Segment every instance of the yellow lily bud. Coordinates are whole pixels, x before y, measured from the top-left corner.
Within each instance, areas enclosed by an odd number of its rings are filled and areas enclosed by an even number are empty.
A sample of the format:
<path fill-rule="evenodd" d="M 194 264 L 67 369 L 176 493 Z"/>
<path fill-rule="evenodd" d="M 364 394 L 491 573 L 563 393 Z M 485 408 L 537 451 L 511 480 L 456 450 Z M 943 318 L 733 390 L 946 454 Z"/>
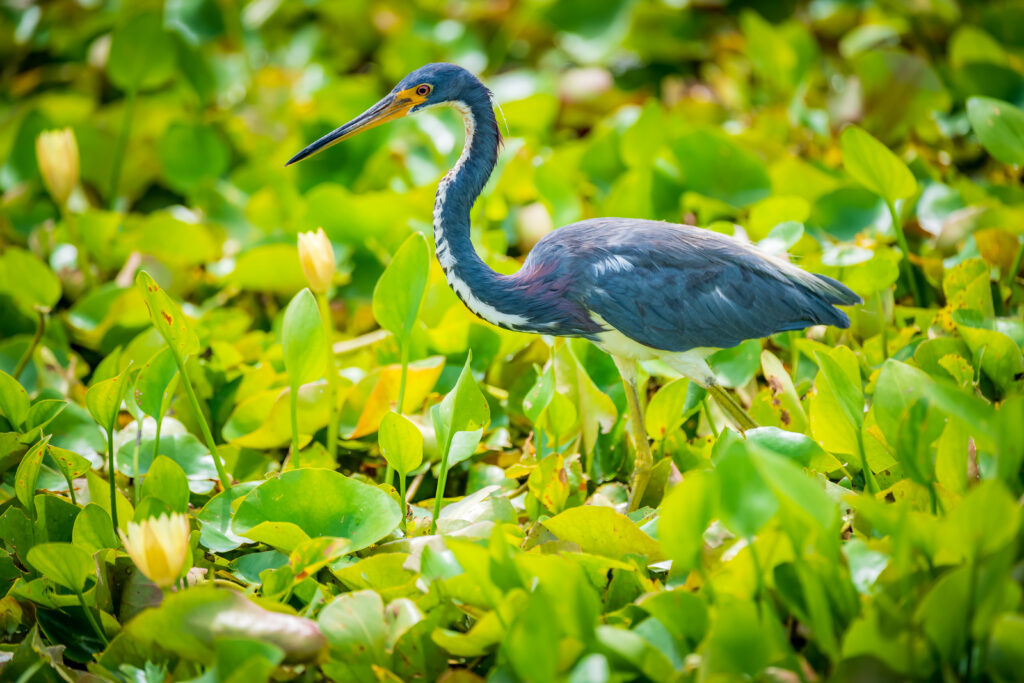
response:
<path fill-rule="evenodd" d="M 119 531 L 124 546 L 137 568 L 158 587 L 165 588 L 174 584 L 182 575 L 188 554 L 189 524 L 187 518 L 183 515 L 176 513 L 169 515 L 164 514 L 157 518 L 147 518 L 138 523 L 129 522 L 127 534 Z"/>
<path fill-rule="evenodd" d="M 325 293 L 331 285 L 335 271 L 335 259 L 332 245 L 322 228 L 318 228 L 317 232 L 307 232 L 298 234 L 298 242 L 299 258 L 304 274 L 311 289 L 316 293 Z"/>
<path fill-rule="evenodd" d="M 66 128 L 60 130 L 43 131 L 36 139 L 36 151 L 39 168 L 46 186 L 52 197 L 59 205 L 64 206 L 73 190 L 78 183 L 80 166 L 78 146 L 72 129 Z"/>

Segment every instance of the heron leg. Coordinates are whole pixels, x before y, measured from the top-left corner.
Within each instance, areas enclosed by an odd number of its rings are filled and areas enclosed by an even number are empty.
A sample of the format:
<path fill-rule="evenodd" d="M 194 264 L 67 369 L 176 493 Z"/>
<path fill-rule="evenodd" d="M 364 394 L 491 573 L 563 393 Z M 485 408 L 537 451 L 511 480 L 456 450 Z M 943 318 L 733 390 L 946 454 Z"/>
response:
<path fill-rule="evenodd" d="M 679 372 L 694 381 L 708 392 L 731 420 L 741 431 L 757 428 L 757 424 L 738 401 L 727 391 L 722 387 L 718 385 L 714 375 L 704 358 L 711 353 L 712 349 L 695 349 L 691 351 L 662 356 L 664 361 Z"/>
<path fill-rule="evenodd" d="M 758 425 L 747 412 L 731 394 L 717 384 L 712 384 L 705 388 L 714 398 L 741 431 L 757 428 Z"/>
<path fill-rule="evenodd" d="M 630 486 L 629 511 L 637 509 L 649 482 L 653 465 L 653 456 L 651 451 L 639 397 L 637 378 L 637 365 L 635 360 L 617 357 L 612 356 L 624 383 L 635 450 L 635 462 Z"/>

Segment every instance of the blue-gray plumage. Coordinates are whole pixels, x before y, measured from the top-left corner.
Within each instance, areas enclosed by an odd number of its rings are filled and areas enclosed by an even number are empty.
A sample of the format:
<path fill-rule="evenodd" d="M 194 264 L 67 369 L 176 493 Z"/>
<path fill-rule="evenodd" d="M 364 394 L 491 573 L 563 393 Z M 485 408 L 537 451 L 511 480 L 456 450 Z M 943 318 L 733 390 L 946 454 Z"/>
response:
<path fill-rule="evenodd" d="M 306 147 L 287 163 L 297 162 L 361 131 L 430 106 L 449 105 L 463 113 L 467 138 L 461 157 L 439 184 L 433 215 L 436 254 L 451 287 L 470 310 L 491 323 L 509 329 L 560 336 L 589 338 L 613 356 L 625 380 L 637 455 L 630 506 L 640 503 L 652 460 L 637 395 L 636 361 L 658 357 L 709 390 L 742 429 L 755 425 L 735 401 L 717 386 L 704 358 L 716 349 L 734 346 L 744 340 L 821 324 L 848 327 L 850 319 L 834 306 L 857 304 L 861 299 L 838 281 L 805 271 L 729 237 L 695 227 L 627 218 L 597 218 L 565 226 L 545 236 L 528 255 L 519 273 L 499 275 L 480 259 L 470 239 L 470 210 L 495 166 L 501 141 L 489 91 L 473 74 L 453 64 L 429 64 L 409 74 L 383 99 L 360 116 Z"/>

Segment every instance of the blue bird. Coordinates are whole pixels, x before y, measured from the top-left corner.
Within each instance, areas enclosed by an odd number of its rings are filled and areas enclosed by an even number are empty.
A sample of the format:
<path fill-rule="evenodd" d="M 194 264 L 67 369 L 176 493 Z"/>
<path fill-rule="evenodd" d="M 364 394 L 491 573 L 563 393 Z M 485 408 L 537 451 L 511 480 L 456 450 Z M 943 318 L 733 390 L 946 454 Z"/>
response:
<path fill-rule="evenodd" d="M 709 391 L 741 430 L 757 426 L 738 402 L 718 386 L 705 358 L 716 350 L 734 346 L 745 340 L 821 324 L 849 327 L 848 315 L 833 306 L 859 304 L 862 299 L 841 283 L 761 253 L 755 247 L 720 234 L 690 226 L 626 218 L 602 218 L 580 221 L 553 231 L 537 243 L 518 272 L 509 276 L 494 272 L 479 257 L 470 238 L 470 210 L 494 168 L 501 141 L 490 92 L 471 72 L 450 63 L 426 64 L 408 75 L 387 95 L 367 111 L 306 147 L 287 163 L 295 163 L 372 127 L 434 106 L 451 106 L 463 115 L 466 131 L 464 148 L 456 164 L 440 181 L 432 214 L 436 255 L 451 288 L 474 314 L 495 325 L 510 330 L 588 339 L 613 357 L 625 384 L 636 454 L 630 497 L 631 510 L 640 503 L 653 463 L 637 389 L 637 362 L 657 358 Z"/>

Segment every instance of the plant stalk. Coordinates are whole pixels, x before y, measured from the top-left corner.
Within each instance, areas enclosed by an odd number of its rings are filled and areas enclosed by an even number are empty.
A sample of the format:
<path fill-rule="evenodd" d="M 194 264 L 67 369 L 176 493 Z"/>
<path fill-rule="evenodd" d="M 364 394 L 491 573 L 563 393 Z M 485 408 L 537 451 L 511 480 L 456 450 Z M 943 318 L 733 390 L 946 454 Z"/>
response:
<path fill-rule="evenodd" d="M 195 414 L 204 438 L 214 460 L 220 482 L 224 490 L 229 490 L 231 486 L 231 480 L 227 473 L 216 446 L 214 438 L 185 369 L 184 360 L 175 348 L 171 347 L 182 382 L 185 388 L 187 396 Z"/>
<path fill-rule="evenodd" d="M 406 533 L 407 529 L 408 505 L 406 498 L 406 477 L 404 473 L 399 475 L 398 479 L 400 496 L 401 501 L 402 515 L 400 527 L 403 533 Z"/>
<path fill-rule="evenodd" d="M 298 392 L 299 386 L 293 385 L 289 391 L 290 418 L 291 420 L 291 454 L 293 467 L 298 467 L 299 463 L 299 440 L 297 418 L 297 404 Z"/>
<path fill-rule="evenodd" d="M 328 397 L 330 409 L 327 436 L 327 449 L 333 461 L 337 459 L 338 426 L 339 418 L 337 407 L 338 398 L 337 377 L 337 361 L 332 347 L 333 327 L 330 311 L 329 302 L 325 293 L 318 293 L 317 299 L 324 328 L 327 355 L 326 364 L 326 377 L 328 385 Z"/>
<path fill-rule="evenodd" d="M 29 363 L 45 331 L 46 319 L 46 312 L 37 309 L 38 318 L 36 330 L 30 343 L 23 354 L 20 358 L 11 376 L 17 380 Z"/>
<path fill-rule="evenodd" d="M 397 407 L 397 413 L 401 415 L 404 414 L 404 404 L 408 370 L 408 356 L 409 358 L 408 339 L 400 341 L 400 359 L 401 365 L 400 380 Z M 394 471 L 389 462 L 386 469 L 384 483 L 391 486 Z"/>
<path fill-rule="evenodd" d="M 110 509 L 114 534 L 116 537 L 119 528 L 117 508 L 116 491 L 116 481 L 115 458 L 113 439 L 113 425 L 109 425 L 106 429 L 107 434 L 108 452 L 108 470 L 110 494 Z"/>
<path fill-rule="evenodd" d="M 126 93 L 123 118 L 114 150 L 110 182 L 108 188 L 108 205 L 112 210 L 117 202 L 121 172 L 131 126 L 137 93 L 137 89 L 133 88 Z"/>
<path fill-rule="evenodd" d="M 440 468 L 437 489 L 434 502 L 430 532 L 432 534 L 436 532 L 437 522 L 439 516 L 447 478 L 448 470 L 448 463 L 449 455 L 453 434 L 449 433 L 445 441 Z"/>
<path fill-rule="evenodd" d="M 919 307 L 923 304 L 917 281 L 910 259 L 909 247 L 906 239 L 901 220 L 896 210 L 894 202 L 885 202 L 889 211 L 894 232 L 896 236 L 898 245 L 902 253 L 901 268 L 910 288 L 915 305 Z"/>
<path fill-rule="evenodd" d="M 1011 268 L 1007 275 L 1005 284 L 1011 287 L 1015 279 L 1020 270 L 1022 264 L 1022 260 L 1024 260 L 1024 240 L 1023 240 L 1016 254 Z"/>
<path fill-rule="evenodd" d="M 109 645 L 109 641 L 105 633 L 102 629 L 86 603 L 83 593 L 80 591 L 74 591 L 90 624 L 105 646 Z"/>

